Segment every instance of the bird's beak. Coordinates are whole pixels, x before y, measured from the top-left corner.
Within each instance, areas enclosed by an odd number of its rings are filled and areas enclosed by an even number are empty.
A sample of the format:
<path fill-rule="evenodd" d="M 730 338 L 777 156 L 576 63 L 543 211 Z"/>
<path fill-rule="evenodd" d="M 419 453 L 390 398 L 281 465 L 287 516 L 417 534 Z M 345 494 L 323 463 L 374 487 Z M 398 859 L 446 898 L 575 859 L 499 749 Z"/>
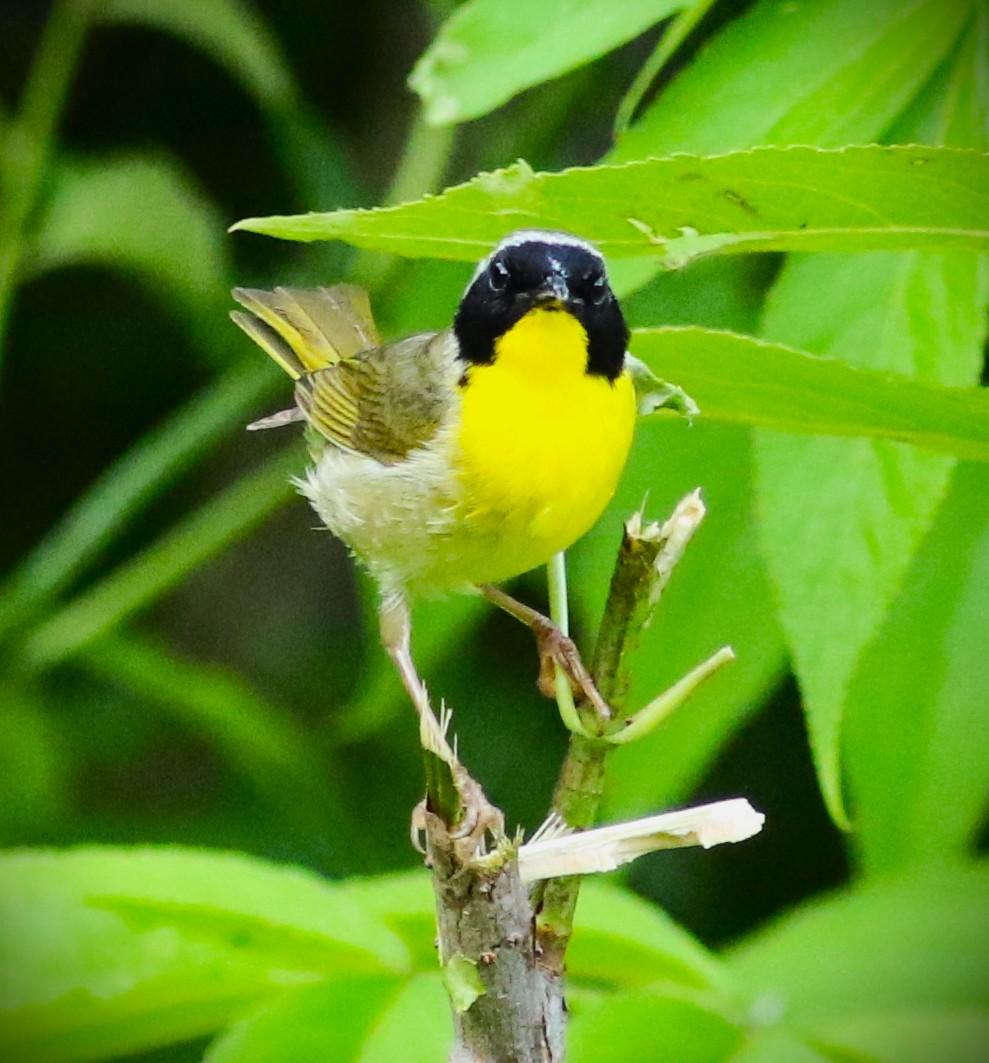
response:
<path fill-rule="evenodd" d="M 570 301 L 570 292 L 566 277 L 561 272 L 553 271 L 546 279 L 536 296 L 538 303 L 559 303 L 564 304 Z"/>

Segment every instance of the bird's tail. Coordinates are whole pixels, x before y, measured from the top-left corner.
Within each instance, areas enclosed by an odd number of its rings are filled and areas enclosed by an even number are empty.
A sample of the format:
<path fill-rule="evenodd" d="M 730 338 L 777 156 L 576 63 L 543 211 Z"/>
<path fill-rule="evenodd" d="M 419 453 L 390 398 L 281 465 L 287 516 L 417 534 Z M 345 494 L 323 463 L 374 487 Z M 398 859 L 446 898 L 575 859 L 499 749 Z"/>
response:
<path fill-rule="evenodd" d="M 380 341 L 373 319 L 367 294 L 363 289 L 352 285 L 339 285 L 329 288 L 303 289 L 279 287 L 271 291 L 235 287 L 232 296 L 246 311 L 231 311 L 231 318 L 293 379 L 352 358 L 361 351 L 378 345 Z"/>

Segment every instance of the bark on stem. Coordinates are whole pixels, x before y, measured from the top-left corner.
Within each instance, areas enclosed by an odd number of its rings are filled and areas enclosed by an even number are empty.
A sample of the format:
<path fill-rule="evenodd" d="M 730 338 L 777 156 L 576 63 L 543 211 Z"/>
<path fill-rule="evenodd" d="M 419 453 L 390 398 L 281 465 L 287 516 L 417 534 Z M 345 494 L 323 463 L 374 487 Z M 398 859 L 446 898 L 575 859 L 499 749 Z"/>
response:
<path fill-rule="evenodd" d="M 420 715 L 420 738 L 427 764 L 427 797 L 412 820 L 415 828 L 425 834 L 425 847 L 436 899 L 439 957 L 452 1007 L 455 1037 L 449 1063 L 563 1063 L 565 1016 L 561 979 L 541 963 L 535 938 L 536 920 L 528 889 L 520 880 L 516 843 L 505 836 L 502 815 L 487 799 L 480 785 L 471 777 L 446 737 L 451 718 L 446 711 L 439 722 L 427 705 Z M 486 841 L 494 840 L 494 850 L 487 853 Z"/>
<path fill-rule="evenodd" d="M 612 708 L 615 722 L 625 719 L 628 688 L 627 657 L 644 627 L 648 625 L 672 571 L 705 513 L 697 490 L 681 500 L 667 523 L 643 525 L 640 512 L 626 522 L 597 641 L 591 671 L 597 688 Z M 553 797 L 552 808 L 570 827 L 580 830 L 594 826 L 603 793 L 608 757 L 614 746 L 605 740 L 572 735 Z M 580 884 L 579 876 L 558 878 L 546 883 L 539 902 L 537 921 L 537 945 L 549 970 L 562 977 L 566 950 L 570 940 Z"/>
<path fill-rule="evenodd" d="M 562 1063 L 564 1055 L 565 1011 L 561 979 L 540 964 L 535 939 L 535 919 L 528 890 L 520 880 L 514 845 L 504 841 L 491 855 L 464 861 L 457 842 L 439 818 L 427 813 L 427 851 L 432 870 L 437 909 L 440 960 L 444 970 L 463 980 L 463 969 L 478 977 L 477 991 L 468 993 L 464 1005 L 456 1006 L 457 994 L 452 992 L 455 1039 L 449 1063 Z"/>
<path fill-rule="evenodd" d="M 453 1008 L 455 1039 L 449 1063 L 563 1063 L 566 1012 L 562 988 L 563 958 L 570 937 L 579 879 L 554 879 L 531 895 L 519 876 L 517 845 L 503 835 L 501 814 L 490 805 L 477 782 L 466 771 L 446 737 L 449 716 L 438 722 L 428 709 L 420 716 L 420 737 L 427 759 L 428 797 L 415 822 L 424 833 L 436 900 L 440 959 Z M 624 718 L 626 682 L 623 658 L 650 617 L 672 567 L 704 512 L 698 496 L 687 497 L 666 525 L 643 528 L 638 514 L 627 523 L 594 659 L 594 677 L 599 690 L 615 710 L 618 723 Z M 573 734 L 552 805 L 572 827 L 592 826 L 601 799 L 609 741 Z M 484 847 L 485 837 L 494 837 L 495 847 L 489 854 Z"/>

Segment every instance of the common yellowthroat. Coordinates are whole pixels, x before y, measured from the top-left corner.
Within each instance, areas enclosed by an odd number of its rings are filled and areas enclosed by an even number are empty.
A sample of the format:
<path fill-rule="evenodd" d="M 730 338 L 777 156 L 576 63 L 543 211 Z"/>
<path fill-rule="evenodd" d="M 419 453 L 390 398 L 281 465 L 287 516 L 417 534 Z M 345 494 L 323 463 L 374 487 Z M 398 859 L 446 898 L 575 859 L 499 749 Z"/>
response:
<path fill-rule="evenodd" d="M 428 710 L 428 698 L 411 660 L 409 597 L 477 589 L 536 630 L 544 656 L 543 679 L 551 658 L 564 665 L 592 700 L 597 697 L 568 640 L 553 639 L 551 622 L 493 585 L 544 563 L 582 536 L 595 522 L 613 494 L 627 458 L 636 416 L 635 389 L 625 360 L 629 332 L 596 247 L 561 231 L 522 230 L 505 238 L 478 265 L 456 311 L 452 328 L 381 344 L 364 290 L 348 285 L 314 289 L 234 290 L 233 296 L 247 312 L 234 311 L 231 318 L 295 380 L 295 408 L 253 424 L 253 428 L 303 420 L 313 465 L 297 484 L 327 527 L 346 543 L 379 584 L 381 635 L 418 710 Z"/>

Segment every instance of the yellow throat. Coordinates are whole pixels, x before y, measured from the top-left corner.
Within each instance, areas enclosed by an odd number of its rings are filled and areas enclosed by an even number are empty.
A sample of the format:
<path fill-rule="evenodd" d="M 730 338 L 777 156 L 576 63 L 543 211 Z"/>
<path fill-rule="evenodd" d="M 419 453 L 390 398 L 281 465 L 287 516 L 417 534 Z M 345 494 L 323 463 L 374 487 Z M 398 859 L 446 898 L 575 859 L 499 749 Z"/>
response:
<path fill-rule="evenodd" d="M 546 562 L 554 553 L 567 548 L 592 526 L 614 493 L 631 445 L 636 409 L 632 380 L 623 372 L 615 381 L 587 373 L 587 335 L 578 320 L 564 309 L 552 305 L 531 310 L 495 343 L 493 363 L 470 366 L 462 395 L 462 416 L 459 442 L 467 524 L 482 541 L 489 540 L 489 548 L 476 558 L 470 578 L 475 582 L 497 582 Z"/>

